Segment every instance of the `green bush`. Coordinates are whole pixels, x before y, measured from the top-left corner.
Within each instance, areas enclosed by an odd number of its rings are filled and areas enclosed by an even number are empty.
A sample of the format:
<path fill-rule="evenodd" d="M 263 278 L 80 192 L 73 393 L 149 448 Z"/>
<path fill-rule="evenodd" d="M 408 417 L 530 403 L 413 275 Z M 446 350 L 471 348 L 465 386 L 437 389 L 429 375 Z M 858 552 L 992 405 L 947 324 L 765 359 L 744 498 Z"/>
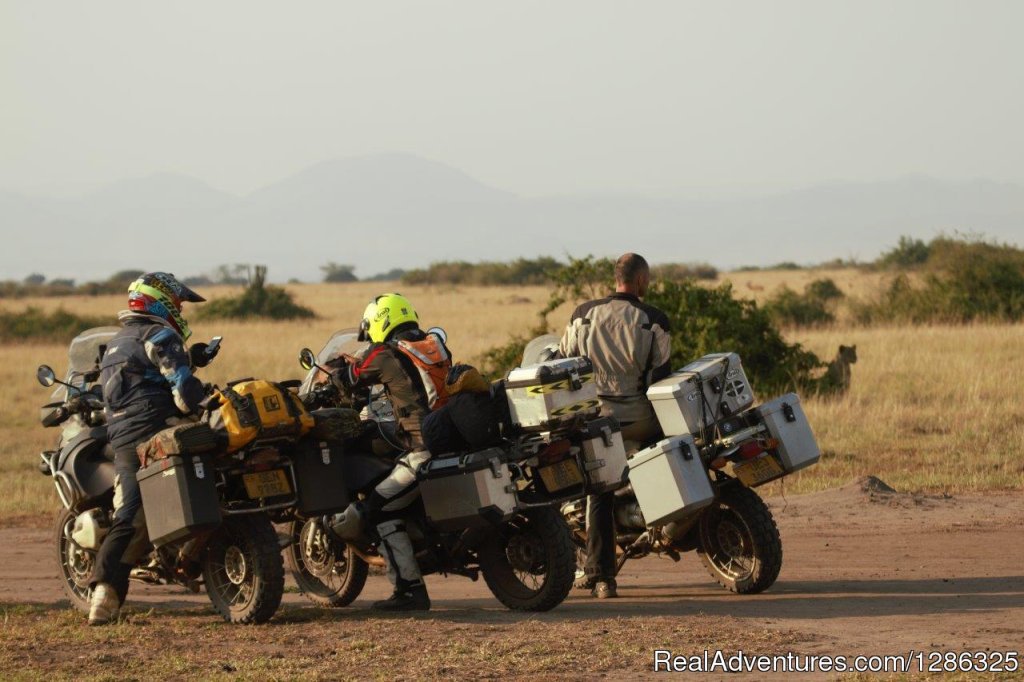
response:
<path fill-rule="evenodd" d="M 324 274 L 323 281 L 329 283 L 353 282 L 358 281 L 358 277 L 354 274 L 355 266 L 339 264 L 332 261 L 320 267 L 320 269 Z"/>
<path fill-rule="evenodd" d="M 509 263 L 491 262 L 471 263 L 464 261 L 446 261 L 432 263 L 427 269 L 417 269 L 405 272 L 401 277 L 402 284 L 410 285 L 434 285 L 441 284 L 464 285 L 484 285 L 489 286 L 542 284 L 550 281 L 552 274 L 564 266 L 556 260 L 549 257 L 540 257 L 535 259 L 520 258 Z"/>
<path fill-rule="evenodd" d="M 896 246 L 881 255 L 876 261 L 876 265 L 883 267 L 907 268 L 923 265 L 928 261 L 930 253 L 930 246 L 919 239 L 915 239 L 908 236 L 901 236 Z"/>
<path fill-rule="evenodd" d="M 316 314 L 310 309 L 295 303 L 291 295 L 282 288 L 265 284 L 266 266 L 256 266 L 251 282 L 241 295 L 234 297 L 217 299 L 203 305 L 197 312 L 197 319 L 237 319 L 266 318 L 280 320 L 314 318 Z"/>
<path fill-rule="evenodd" d="M 764 309 L 777 324 L 784 326 L 818 326 L 835 322 L 835 317 L 832 310 L 833 302 L 843 297 L 843 293 L 831 279 L 826 278 L 813 281 L 806 286 L 802 295 L 784 286 L 770 297 L 764 304 Z"/>
<path fill-rule="evenodd" d="M 30 307 L 21 312 L 0 312 L 0 342 L 25 341 L 45 341 L 68 342 L 78 334 L 87 329 L 100 326 L 116 324 L 116 319 L 87 316 L 79 316 L 60 308 L 50 313 L 46 313 L 37 308 Z"/>
<path fill-rule="evenodd" d="M 718 270 L 712 265 L 705 263 L 669 263 L 651 266 L 652 274 L 652 280 L 670 280 L 677 281 L 686 279 L 715 280 L 718 276 Z"/>
<path fill-rule="evenodd" d="M 939 237 L 927 245 L 928 253 L 920 283 L 915 285 L 905 274 L 897 276 L 881 294 L 872 300 L 856 302 L 853 306 L 855 319 L 862 323 L 900 322 L 917 324 L 930 323 L 966 323 L 974 321 L 1018 322 L 1024 319 L 1024 251 L 1013 246 L 978 239 Z"/>
<path fill-rule="evenodd" d="M 708 353 L 731 351 L 740 355 L 746 372 L 756 391 L 765 395 L 780 393 L 812 384 L 811 373 L 824 365 L 815 355 L 796 344 L 787 343 L 767 312 L 752 301 L 735 298 L 731 284 L 727 282 L 716 288 L 703 287 L 692 281 L 679 282 L 659 282 L 651 289 L 645 301 L 667 312 L 672 330 L 672 367 L 678 368 Z"/>

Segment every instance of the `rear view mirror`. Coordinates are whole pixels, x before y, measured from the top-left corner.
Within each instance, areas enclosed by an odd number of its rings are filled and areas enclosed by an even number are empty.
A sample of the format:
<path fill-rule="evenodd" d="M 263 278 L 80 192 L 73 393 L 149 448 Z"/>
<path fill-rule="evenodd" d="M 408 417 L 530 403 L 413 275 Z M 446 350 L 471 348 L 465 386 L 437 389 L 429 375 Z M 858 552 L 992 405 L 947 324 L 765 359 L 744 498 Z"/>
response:
<path fill-rule="evenodd" d="M 36 375 L 37 379 L 42 386 L 47 387 L 53 386 L 56 382 L 56 376 L 54 371 L 47 365 L 42 365 L 37 369 L 37 373 Z"/>
<path fill-rule="evenodd" d="M 432 327 L 427 330 L 427 334 L 433 334 L 439 337 L 443 344 L 447 344 L 447 335 L 444 329 L 440 327 Z"/>
<path fill-rule="evenodd" d="M 316 364 L 316 359 L 312 351 L 308 348 L 304 348 L 300 351 L 299 358 L 300 366 L 307 371 L 312 369 Z"/>

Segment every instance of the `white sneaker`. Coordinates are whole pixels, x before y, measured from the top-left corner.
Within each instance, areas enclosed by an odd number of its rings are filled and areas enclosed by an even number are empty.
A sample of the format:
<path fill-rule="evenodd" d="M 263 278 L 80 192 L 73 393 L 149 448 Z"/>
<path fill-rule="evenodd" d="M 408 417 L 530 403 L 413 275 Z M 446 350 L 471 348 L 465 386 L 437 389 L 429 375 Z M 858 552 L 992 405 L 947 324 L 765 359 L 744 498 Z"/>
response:
<path fill-rule="evenodd" d="M 120 604 L 119 599 L 115 589 L 111 585 L 104 583 L 98 583 L 92 593 L 88 623 L 91 626 L 104 625 L 117 620 Z"/>

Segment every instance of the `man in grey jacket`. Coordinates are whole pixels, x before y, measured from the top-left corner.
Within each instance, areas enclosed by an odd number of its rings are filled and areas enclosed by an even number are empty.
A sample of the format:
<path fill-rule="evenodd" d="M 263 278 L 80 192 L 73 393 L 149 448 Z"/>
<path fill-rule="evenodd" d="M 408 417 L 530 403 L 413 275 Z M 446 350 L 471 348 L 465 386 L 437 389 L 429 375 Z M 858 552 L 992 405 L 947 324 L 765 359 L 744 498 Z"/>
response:
<path fill-rule="evenodd" d="M 670 374 L 670 341 L 668 317 L 664 312 L 642 302 L 650 282 L 650 269 L 645 259 L 638 254 L 626 253 L 617 260 L 615 267 L 616 292 L 609 297 L 586 302 L 576 308 L 558 347 L 562 357 L 587 356 L 593 364 L 594 376 L 604 415 L 615 417 L 620 423 L 627 451 L 631 453 L 651 443 L 662 435 L 653 407 L 646 397 L 646 387 Z M 603 598 L 618 596 L 615 578 L 616 552 L 613 509 L 614 492 L 588 497 L 587 532 L 587 558 L 584 578 L 576 582 L 577 587 L 591 590 L 594 597 Z"/>

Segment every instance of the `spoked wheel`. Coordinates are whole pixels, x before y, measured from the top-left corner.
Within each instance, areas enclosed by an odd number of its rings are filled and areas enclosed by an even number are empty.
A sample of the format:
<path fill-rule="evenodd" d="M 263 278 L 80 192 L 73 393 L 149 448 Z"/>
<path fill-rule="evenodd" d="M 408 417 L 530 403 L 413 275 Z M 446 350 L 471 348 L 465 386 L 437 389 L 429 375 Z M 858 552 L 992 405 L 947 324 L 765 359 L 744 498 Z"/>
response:
<path fill-rule="evenodd" d="M 68 597 L 73 607 L 84 613 L 88 613 L 89 609 L 91 593 L 90 583 L 95 565 L 96 552 L 82 548 L 74 542 L 71 535 L 76 515 L 67 509 L 60 509 L 55 516 L 54 533 L 58 569 L 63 590 Z"/>
<path fill-rule="evenodd" d="M 280 604 L 284 587 L 283 566 L 277 536 L 269 519 L 263 513 L 241 516 L 227 517 L 208 543 L 202 560 L 204 582 L 208 596 L 215 607 L 226 621 L 242 624 L 263 623 L 270 619 Z"/>
<path fill-rule="evenodd" d="M 741 594 L 761 593 L 775 582 L 780 572 L 782 560 L 782 547 L 779 532 L 769 509 L 753 490 L 743 487 L 733 487 L 725 492 L 701 517 L 699 523 L 700 544 L 697 551 L 710 574 L 726 589 Z"/>
<path fill-rule="evenodd" d="M 479 550 L 479 563 L 485 581 L 492 592 L 504 605 L 513 610 L 546 611 L 560 604 L 568 594 L 572 586 L 575 569 L 575 549 L 568 527 L 560 514 L 555 509 L 537 508 L 519 514 L 502 526 Z"/>
<path fill-rule="evenodd" d="M 345 607 L 357 598 L 364 586 L 368 575 L 368 565 L 349 545 L 342 543 L 315 518 L 303 521 L 293 521 L 287 526 L 293 541 L 285 553 L 286 562 L 299 588 L 308 599 L 318 605 L 328 607 Z"/>

